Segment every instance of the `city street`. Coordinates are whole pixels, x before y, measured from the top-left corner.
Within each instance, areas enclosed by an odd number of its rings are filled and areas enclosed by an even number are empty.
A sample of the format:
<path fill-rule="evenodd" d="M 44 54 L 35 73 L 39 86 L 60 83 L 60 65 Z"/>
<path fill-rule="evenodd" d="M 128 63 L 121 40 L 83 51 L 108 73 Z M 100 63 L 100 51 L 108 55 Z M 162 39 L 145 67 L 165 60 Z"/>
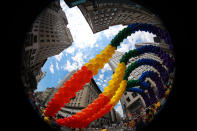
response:
<path fill-rule="evenodd" d="M 128 129 L 124 128 L 119 128 L 121 127 L 113 128 L 115 127 L 107 129 L 107 131 L 128 131 Z M 66 127 L 61 127 L 61 131 L 71 131 L 71 129 Z M 85 131 L 99 131 L 102 129 L 88 129 L 90 128 L 83 130 Z M 76 129 L 76 131 L 80 130 L 78 129 Z"/>

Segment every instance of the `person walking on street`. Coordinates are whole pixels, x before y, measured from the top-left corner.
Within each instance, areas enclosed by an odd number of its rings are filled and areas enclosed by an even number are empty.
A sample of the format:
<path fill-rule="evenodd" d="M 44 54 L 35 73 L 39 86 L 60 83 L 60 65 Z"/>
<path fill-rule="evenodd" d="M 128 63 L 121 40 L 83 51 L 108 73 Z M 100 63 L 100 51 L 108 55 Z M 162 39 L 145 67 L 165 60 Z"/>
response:
<path fill-rule="evenodd" d="M 49 118 L 50 120 L 50 124 L 52 127 L 53 128 L 59 130 L 60 130 L 60 127 L 56 122 L 55 118 L 54 118 L 50 116 Z"/>
<path fill-rule="evenodd" d="M 145 127 L 145 123 L 143 121 L 141 117 L 138 117 L 135 125 L 136 127 L 136 131 L 140 131 Z"/>

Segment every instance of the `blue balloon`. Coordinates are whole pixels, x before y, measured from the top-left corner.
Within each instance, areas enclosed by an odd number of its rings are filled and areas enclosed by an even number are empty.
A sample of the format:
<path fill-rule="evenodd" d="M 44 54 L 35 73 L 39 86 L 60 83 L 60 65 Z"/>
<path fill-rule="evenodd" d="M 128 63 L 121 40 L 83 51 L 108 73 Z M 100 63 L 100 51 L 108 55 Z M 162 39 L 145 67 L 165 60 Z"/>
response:
<path fill-rule="evenodd" d="M 140 82 L 140 86 L 144 89 L 148 89 L 150 86 L 150 84 L 146 82 Z"/>
<path fill-rule="evenodd" d="M 144 90 L 143 90 L 139 88 L 135 88 L 133 87 L 128 89 L 130 90 L 128 91 L 135 92 L 140 93 L 138 94 L 144 93 Z"/>

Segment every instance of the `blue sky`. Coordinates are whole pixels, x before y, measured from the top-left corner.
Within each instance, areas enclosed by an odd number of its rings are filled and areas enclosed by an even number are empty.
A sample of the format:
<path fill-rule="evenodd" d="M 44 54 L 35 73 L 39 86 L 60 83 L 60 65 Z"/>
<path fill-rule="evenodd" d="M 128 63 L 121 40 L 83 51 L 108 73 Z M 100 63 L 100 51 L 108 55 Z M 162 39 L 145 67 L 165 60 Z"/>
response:
<path fill-rule="evenodd" d="M 65 4 L 63 0 L 61 0 L 61 5 L 67 17 L 68 21 L 67 27 L 69 28 L 73 38 L 73 42 L 71 46 L 59 54 L 55 56 L 48 58 L 48 59 L 42 68 L 42 72 L 46 72 L 46 76 L 38 83 L 37 91 L 43 91 L 49 87 L 56 87 L 58 84 L 69 72 L 82 66 L 102 51 L 110 42 L 116 34 L 126 26 L 118 25 L 110 27 L 103 31 L 93 34 L 88 24 L 80 11 L 77 7 L 70 8 Z M 130 36 L 121 43 L 117 50 L 122 52 L 126 52 L 130 50 L 135 48 L 135 43 L 148 42 L 153 42 L 153 36 L 155 35 L 146 32 L 142 32 L 138 31 Z M 101 91 L 108 85 L 108 81 L 112 78 L 112 71 L 108 64 L 105 64 L 104 68 L 100 70 L 98 74 L 94 78 L 94 79 Z M 118 112 L 122 115 L 122 110 L 121 106 L 119 102 L 115 107 Z"/>

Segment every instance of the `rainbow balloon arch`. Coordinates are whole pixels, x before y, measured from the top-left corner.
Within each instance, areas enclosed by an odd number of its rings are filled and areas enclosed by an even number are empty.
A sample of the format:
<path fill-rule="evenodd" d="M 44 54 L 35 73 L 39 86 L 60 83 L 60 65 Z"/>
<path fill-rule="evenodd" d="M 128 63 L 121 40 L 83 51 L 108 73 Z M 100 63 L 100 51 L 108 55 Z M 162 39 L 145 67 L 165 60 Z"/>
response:
<path fill-rule="evenodd" d="M 74 115 L 70 116 L 66 118 L 57 119 L 56 122 L 61 126 L 65 126 L 71 128 L 85 128 L 92 122 L 108 113 L 117 103 L 121 98 L 124 91 L 135 92 L 139 93 L 145 101 L 146 107 L 150 106 L 154 104 L 157 107 L 161 106 L 158 100 L 165 96 L 165 92 L 164 87 L 169 79 L 169 74 L 173 72 L 174 59 L 171 57 L 164 51 L 160 48 L 156 46 L 151 45 L 147 45 L 139 48 L 135 49 L 125 53 L 120 60 L 114 73 L 107 87 L 105 87 L 103 92 L 90 104 L 84 109 Z M 164 39 L 165 43 L 169 45 L 171 50 L 173 48 L 171 40 L 168 32 L 149 24 L 139 23 L 134 23 L 125 28 L 117 34 L 111 42 L 100 54 L 96 55 L 96 57 L 92 59 L 78 70 L 69 80 L 67 80 L 54 96 L 48 104 L 44 114 L 47 117 L 51 116 L 54 117 L 61 108 L 65 106 L 65 104 L 69 103 L 71 98 L 75 97 L 77 92 L 82 89 L 85 84 L 90 82 L 94 75 L 96 75 L 104 66 L 109 60 L 115 52 L 115 51 L 122 41 L 128 36 L 137 31 L 144 31 L 152 33 L 159 37 L 159 38 Z M 159 73 L 153 71 L 149 71 L 143 72 L 138 80 L 128 80 L 129 76 L 133 70 L 142 65 L 146 65 L 153 66 Z M 142 55 L 145 53 L 153 53 L 162 59 L 162 64 L 156 60 L 143 58 L 136 61 L 132 63 L 127 67 L 126 66 L 130 58 Z M 156 95 L 148 82 L 144 81 L 147 77 L 151 78 L 156 84 L 158 91 L 158 95 L 156 98 Z M 146 89 L 148 91 L 149 97 L 145 92 Z M 164 64 L 168 68 L 167 72 L 164 66 Z M 140 88 L 136 88 L 136 86 L 140 86 Z"/>

